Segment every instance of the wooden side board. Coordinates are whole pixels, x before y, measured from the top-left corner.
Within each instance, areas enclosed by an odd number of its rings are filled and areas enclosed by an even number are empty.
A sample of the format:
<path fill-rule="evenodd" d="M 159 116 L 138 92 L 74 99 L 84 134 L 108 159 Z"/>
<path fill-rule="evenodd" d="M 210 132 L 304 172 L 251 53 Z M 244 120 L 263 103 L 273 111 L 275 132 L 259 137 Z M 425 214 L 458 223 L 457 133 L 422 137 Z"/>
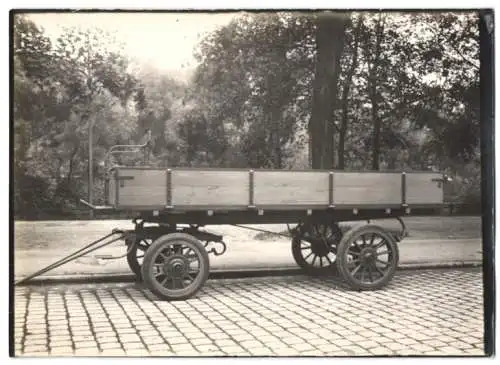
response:
<path fill-rule="evenodd" d="M 348 205 L 359 204 L 401 204 L 402 200 L 401 184 L 402 182 L 401 174 L 397 173 L 367 173 L 345 172 L 335 172 L 333 178 L 333 201 L 334 205 L 340 205 L 344 204 Z"/>
<path fill-rule="evenodd" d="M 117 204 L 124 206 L 166 206 L 167 201 L 166 178 L 166 170 L 153 170 L 124 169 L 117 170 L 116 181 L 119 191 Z"/>
<path fill-rule="evenodd" d="M 248 205 L 249 197 L 249 173 L 245 171 L 221 170 L 177 170 L 173 169 L 171 174 L 172 178 L 172 206 L 188 206 L 192 205 L 197 206 L 224 206 L 239 205 L 244 206 Z"/>
<path fill-rule="evenodd" d="M 256 206 L 265 205 L 328 205 L 329 197 L 329 172 L 277 171 L 262 171 L 256 170 L 254 173 L 254 202 Z"/>
<path fill-rule="evenodd" d="M 438 173 L 408 173 L 406 177 L 406 202 L 408 205 L 415 204 L 442 204 L 444 197 L 443 187 L 439 180 L 442 179 L 442 175 Z"/>
<path fill-rule="evenodd" d="M 109 203 L 117 207 L 155 207 L 154 209 L 170 207 L 209 209 L 216 207 L 238 209 L 247 207 L 252 208 L 282 207 L 286 209 L 305 209 L 305 207 L 332 207 L 393 206 L 442 204 L 443 198 L 442 175 L 438 173 L 403 173 L 306 171 L 207 169 L 146 169 L 120 168 L 115 171 L 115 179 L 111 179 L 109 187 Z"/>

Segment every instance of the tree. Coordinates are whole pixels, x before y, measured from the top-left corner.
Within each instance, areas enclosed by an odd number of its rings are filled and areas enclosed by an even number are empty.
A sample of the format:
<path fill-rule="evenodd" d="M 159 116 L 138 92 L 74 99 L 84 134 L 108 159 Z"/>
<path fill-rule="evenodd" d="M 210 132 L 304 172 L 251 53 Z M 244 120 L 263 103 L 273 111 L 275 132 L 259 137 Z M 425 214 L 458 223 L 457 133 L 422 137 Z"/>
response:
<path fill-rule="evenodd" d="M 337 89 L 337 83 L 340 65 L 339 64 L 344 46 L 345 34 L 346 28 L 350 21 L 349 15 L 345 14 L 333 14 L 319 14 L 317 19 L 316 40 L 316 61 L 315 76 L 313 86 L 313 98 L 311 116 L 309 124 L 309 128 L 312 157 L 312 167 L 319 169 L 329 169 L 334 167 L 334 127 L 331 118 L 336 107 Z"/>
<path fill-rule="evenodd" d="M 349 122 L 349 99 L 354 75 L 358 66 L 358 55 L 361 30 L 364 18 L 363 14 L 359 14 L 357 20 L 355 29 L 350 33 L 352 33 L 350 41 L 352 48 L 346 52 L 347 56 L 346 59 L 350 56 L 350 63 L 349 67 L 345 72 L 345 76 L 342 82 L 342 97 L 340 105 L 341 111 L 341 124 L 339 132 L 338 151 L 337 149 L 338 161 L 337 168 L 343 170 L 345 167 L 345 140 Z"/>
<path fill-rule="evenodd" d="M 288 155 L 287 147 L 292 141 L 297 120 L 292 117 L 298 99 L 309 98 L 307 87 L 311 76 L 312 60 L 313 25 L 309 19 L 299 14 L 277 13 L 275 14 L 251 14 L 238 17 L 227 26 L 219 29 L 204 39 L 199 46 L 198 58 L 201 63 L 196 72 L 194 80 L 198 96 L 205 100 L 200 104 L 211 105 L 207 120 L 220 125 L 219 129 L 227 129 L 231 124 L 240 130 L 240 135 L 237 139 L 241 145 L 241 153 L 247 157 L 247 165 L 254 167 L 269 167 L 282 168 Z"/>
<path fill-rule="evenodd" d="M 85 146 L 90 123 L 96 124 L 95 151 L 101 158 L 109 145 L 121 140 L 127 140 L 136 123 L 135 106 L 131 97 L 135 92 L 135 81 L 127 72 L 127 60 L 118 51 L 105 47 L 106 36 L 88 31 L 67 30 L 54 45 L 35 24 L 26 17 L 15 15 L 14 22 L 14 122 L 16 134 L 15 162 L 16 168 L 16 187 L 26 187 L 35 182 L 43 186 L 43 196 L 36 204 L 20 190 L 16 195 L 23 203 L 18 205 L 26 214 L 31 203 L 42 210 L 51 207 L 59 209 L 74 202 L 76 197 L 81 196 L 82 180 L 74 181 L 74 176 L 83 173 L 89 150 Z M 96 172 L 98 167 L 95 163 L 91 170 Z"/>

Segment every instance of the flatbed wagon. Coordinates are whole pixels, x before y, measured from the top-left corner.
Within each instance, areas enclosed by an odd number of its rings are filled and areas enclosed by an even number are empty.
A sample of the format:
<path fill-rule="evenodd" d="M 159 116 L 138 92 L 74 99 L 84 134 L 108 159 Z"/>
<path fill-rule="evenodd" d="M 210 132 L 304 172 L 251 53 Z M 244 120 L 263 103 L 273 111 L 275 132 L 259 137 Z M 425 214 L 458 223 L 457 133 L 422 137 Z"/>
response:
<path fill-rule="evenodd" d="M 227 250 L 223 237 L 203 230 L 203 226 L 225 224 L 255 224 L 288 223 L 292 254 L 298 265 L 311 275 L 336 271 L 352 289 L 359 290 L 373 290 L 382 288 L 390 282 L 397 268 L 399 259 L 398 243 L 404 238 L 406 231 L 402 217 L 410 215 L 426 215 L 439 214 L 443 204 L 443 185 L 448 180 L 444 174 L 432 172 L 367 172 L 312 170 L 225 169 L 199 168 L 165 168 L 118 166 L 107 167 L 105 206 L 97 206 L 81 201 L 96 211 L 135 211 L 134 230 L 112 232 L 125 241 L 127 248 L 126 258 L 131 269 L 155 295 L 164 300 L 181 300 L 194 296 L 209 277 L 209 252 L 219 256 Z M 343 233 L 338 224 L 347 221 L 361 221 L 384 218 L 398 219 L 402 225 L 402 231 L 396 234 L 370 223 L 353 227 Z"/>

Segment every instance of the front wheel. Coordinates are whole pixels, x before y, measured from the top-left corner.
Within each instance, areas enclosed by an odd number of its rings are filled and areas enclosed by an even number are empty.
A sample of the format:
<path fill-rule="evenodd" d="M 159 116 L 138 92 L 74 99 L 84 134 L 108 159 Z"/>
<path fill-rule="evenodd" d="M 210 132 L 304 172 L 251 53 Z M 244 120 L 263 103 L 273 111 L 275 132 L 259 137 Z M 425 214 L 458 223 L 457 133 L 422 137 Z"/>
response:
<path fill-rule="evenodd" d="M 133 238 L 126 238 L 127 252 L 127 262 L 131 271 L 135 274 L 138 281 L 142 280 L 141 268 L 144 255 L 147 250 L 152 243 L 154 239 L 152 238 L 142 238 L 137 237 Z"/>
<path fill-rule="evenodd" d="M 397 244 L 393 236 L 380 227 L 373 225 L 368 225 L 352 229 L 345 234 L 338 246 L 337 251 L 337 268 L 344 280 L 355 290 L 377 290 L 387 285 L 393 277 L 397 268 L 399 260 L 399 252 Z"/>
<path fill-rule="evenodd" d="M 165 300 L 184 300 L 193 296 L 199 291 L 206 281 L 209 274 L 209 259 L 207 251 L 200 241 L 188 234 L 180 233 L 173 233 L 162 236 L 153 242 L 146 252 L 144 258 L 141 271 L 145 285 L 159 298 Z"/>

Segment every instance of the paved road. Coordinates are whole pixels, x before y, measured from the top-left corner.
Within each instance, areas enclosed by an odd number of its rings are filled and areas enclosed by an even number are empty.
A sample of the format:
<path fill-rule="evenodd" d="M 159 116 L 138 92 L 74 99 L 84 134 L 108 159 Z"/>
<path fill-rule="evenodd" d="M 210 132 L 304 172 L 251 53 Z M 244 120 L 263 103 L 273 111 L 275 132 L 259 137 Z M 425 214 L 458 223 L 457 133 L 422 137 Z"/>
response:
<path fill-rule="evenodd" d="M 483 355 L 483 313 L 482 272 L 477 269 L 400 271 L 386 289 L 372 292 L 355 292 L 347 290 L 335 278 L 285 277 L 210 280 L 194 299 L 178 302 L 157 301 L 149 291 L 137 284 L 119 284 L 75 286 L 16 287 L 15 292 L 15 350 L 17 355 L 26 356 L 102 355 L 155 356 L 286 356 L 301 355 L 328 356 L 413 355 Z"/>

